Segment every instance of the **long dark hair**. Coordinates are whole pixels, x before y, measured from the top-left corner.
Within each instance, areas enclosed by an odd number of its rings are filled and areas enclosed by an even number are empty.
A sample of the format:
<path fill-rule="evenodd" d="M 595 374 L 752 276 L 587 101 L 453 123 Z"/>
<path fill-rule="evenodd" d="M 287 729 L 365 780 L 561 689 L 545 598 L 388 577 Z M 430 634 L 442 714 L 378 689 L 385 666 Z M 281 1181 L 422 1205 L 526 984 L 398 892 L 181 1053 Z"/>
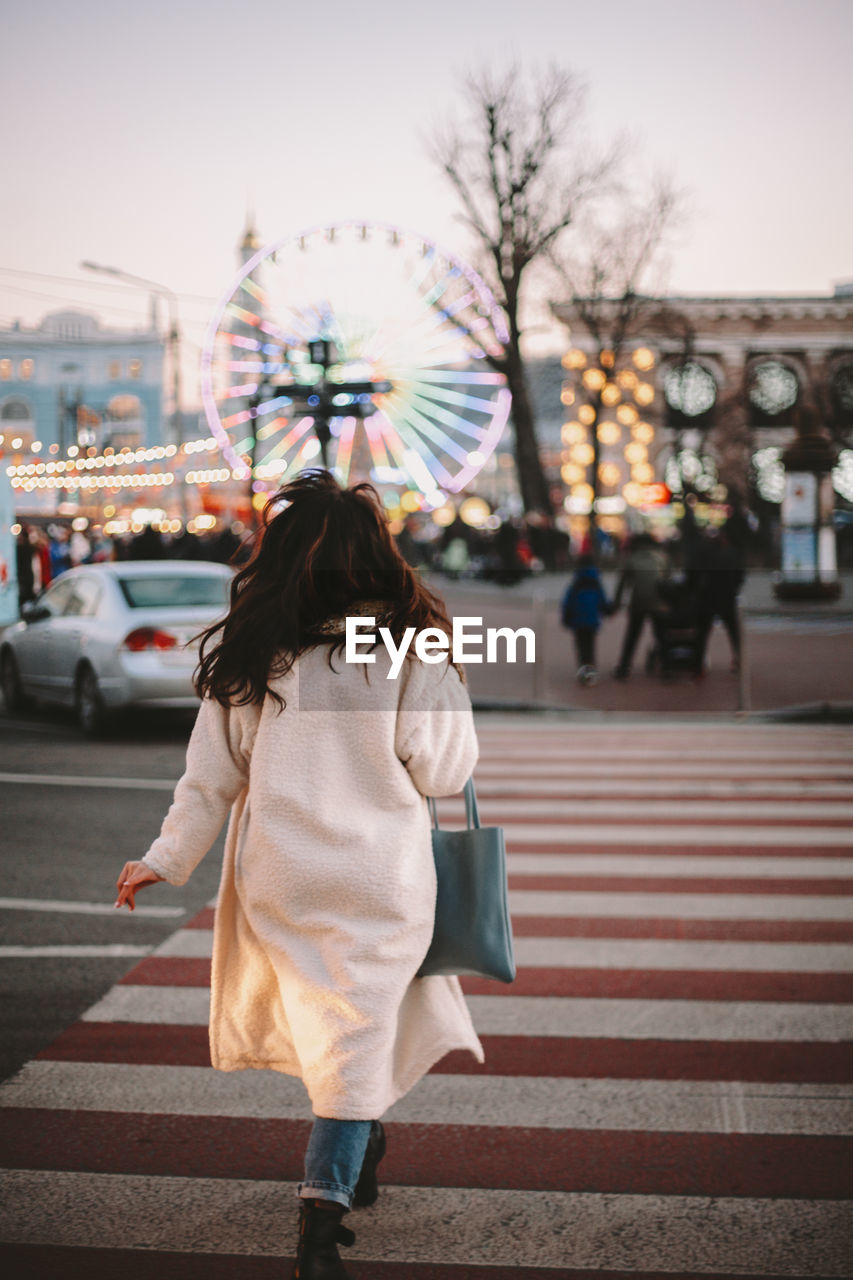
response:
<path fill-rule="evenodd" d="M 283 487 L 267 503 L 251 558 L 236 574 L 232 582 L 228 617 L 201 632 L 200 662 L 194 682 L 199 696 L 213 698 L 223 705 L 261 703 L 268 694 L 283 707 L 286 701 L 269 683 L 287 673 L 303 651 L 323 642 L 329 645 L 329 659 L 344 646 L 343 627 L 329 629 L 329 623 L 368 601 L 379 625 L 387 626 L 398 645 L 406 627 L 437 627 L 449 634 L 452 628 L 440 599 L 421 582 L 396 548 L 376 489 L 364 482 L 344 490 L 327 470 L 308 470 Z"/>

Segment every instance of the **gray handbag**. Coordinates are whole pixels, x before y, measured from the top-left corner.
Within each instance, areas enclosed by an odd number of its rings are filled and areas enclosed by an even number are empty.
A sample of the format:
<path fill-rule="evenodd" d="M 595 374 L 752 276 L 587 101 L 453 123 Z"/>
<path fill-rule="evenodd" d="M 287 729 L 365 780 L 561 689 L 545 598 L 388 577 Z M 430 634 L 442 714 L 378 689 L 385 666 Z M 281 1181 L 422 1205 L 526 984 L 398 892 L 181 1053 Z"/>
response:
<path fill-rule="evenodd" d="M 484 828 L 480 825 L 473 779 L 469 779 L 464 790 L 467 824 L 466 830 L 446 830 L 439 827 L 435 799 L 428 799 L 433 824 L 432 843 L 438 884 L 434 932 L 431 945 L 416 976 L 469 974 L 511 983 L 516 975 L 509 913 L 504 829 L 496 827 Z"/>

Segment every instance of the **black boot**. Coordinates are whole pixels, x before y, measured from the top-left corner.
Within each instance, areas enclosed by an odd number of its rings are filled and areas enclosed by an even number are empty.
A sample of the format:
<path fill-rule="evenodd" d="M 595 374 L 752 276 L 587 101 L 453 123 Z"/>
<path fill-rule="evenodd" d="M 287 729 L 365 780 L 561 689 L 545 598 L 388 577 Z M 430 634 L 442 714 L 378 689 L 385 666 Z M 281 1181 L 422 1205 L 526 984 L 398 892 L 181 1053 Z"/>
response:
<path fill-rule="evenodd" d="M 352 1280 L 350 1273 L 346 1270 L 339 1255 L 337 1245 L 351 1246 L 356 1238 L 353 1232 L 341 1224 L 345 1211 L 344 1206 L 321 1208 L 314 1201 L 302 1199 L 300 1209 L 299 1237 L 296 1262 L 291 1280 Z"/>
<path fill-rule="evenodd" d="M 371 1124 L 371 1130 L 360 1175 L 355 1189 L 353 1203 L 353 1208 L 366 1207 L 375 1203 L 378 1197 L 377 1166 L 386 1153 L 386 1139 L 384 1129 L 380 1121 L 374 1120 Z"/>

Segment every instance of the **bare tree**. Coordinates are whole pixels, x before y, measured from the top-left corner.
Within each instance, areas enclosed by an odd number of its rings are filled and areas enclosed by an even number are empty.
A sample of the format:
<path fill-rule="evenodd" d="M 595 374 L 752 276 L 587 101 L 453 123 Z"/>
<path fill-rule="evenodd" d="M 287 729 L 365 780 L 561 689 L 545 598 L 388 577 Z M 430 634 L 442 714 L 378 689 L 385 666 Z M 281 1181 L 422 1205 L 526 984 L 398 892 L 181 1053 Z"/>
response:
<path fill-rule="evenodd" d="M 616 150 L 598 156 L 588 155 L 580 137 L 584 91 L 575 76 L 554 66 L 528 90 L 516 65 L 500 76 L 486 71 L 467 78 L 465 89 L 470 118 L 434 138 L 430 152 L 459 197 L 462 220 L 478 245 L 481 271 L 505 313 L 508 334 L 502 341 L 484 342 L 479 332 L 476 339 L 491 367 L 505 375 L 512 397 L 516 463 L 524 509 L 553 516 L 548 484 L 540 458 L 534 413 L 521 349 L 527 286 L 532 267 L 559 253 L 564 234 L 584 206 L 607 187 L 617 160 Z M 456 318 L 465 327 L 466 316 Z"/>

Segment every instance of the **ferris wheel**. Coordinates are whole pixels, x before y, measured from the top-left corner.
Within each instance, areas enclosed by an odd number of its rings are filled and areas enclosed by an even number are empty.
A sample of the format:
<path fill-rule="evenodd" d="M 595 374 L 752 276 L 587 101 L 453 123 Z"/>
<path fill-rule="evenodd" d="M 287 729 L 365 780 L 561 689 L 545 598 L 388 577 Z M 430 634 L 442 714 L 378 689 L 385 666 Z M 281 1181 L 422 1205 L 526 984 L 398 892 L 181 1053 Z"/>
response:
<path fill-rule="evenodd" d="M 202 355 L 202 394 L 208 425 L 234 475 L 251 481 L 255 492 L 273 490 L 307 466 L 327 465 L 343 485 L 358 477 L 418 490 L 425 507 L 435 507 L 470 484 L 498 444 L 509 415 L 511 398 L 503 376 L 488 365 L 486 355 L 499 353 L 507 336 L 502 313 L 480 276 L 456 256 L 414 233 L 386 225 L 350 222 L 318 227 L 262 248 L 247 261 L 221 299 L 209 324 Z"/>

